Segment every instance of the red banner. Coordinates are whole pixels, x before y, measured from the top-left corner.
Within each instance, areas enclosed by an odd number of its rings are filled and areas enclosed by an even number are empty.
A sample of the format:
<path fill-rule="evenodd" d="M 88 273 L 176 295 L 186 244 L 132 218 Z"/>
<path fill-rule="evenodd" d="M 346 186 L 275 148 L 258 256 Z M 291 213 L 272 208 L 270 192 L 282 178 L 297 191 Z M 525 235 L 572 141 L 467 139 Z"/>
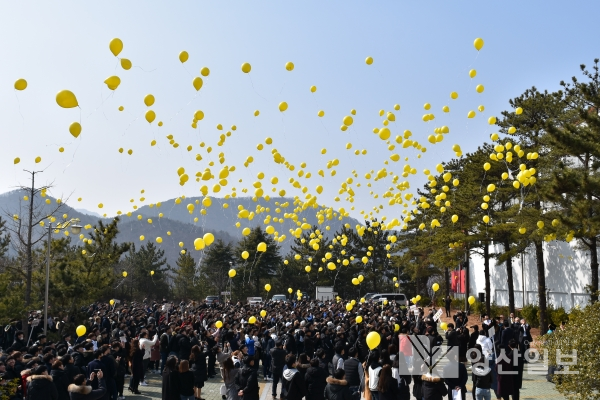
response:
<path fill-rule="evenodd" d="M 466 279 L 465 271 L 463 270 L 459 270 L 461 271 L 451 271 L 451 290 L 456 293 L 465 293 Z"/>

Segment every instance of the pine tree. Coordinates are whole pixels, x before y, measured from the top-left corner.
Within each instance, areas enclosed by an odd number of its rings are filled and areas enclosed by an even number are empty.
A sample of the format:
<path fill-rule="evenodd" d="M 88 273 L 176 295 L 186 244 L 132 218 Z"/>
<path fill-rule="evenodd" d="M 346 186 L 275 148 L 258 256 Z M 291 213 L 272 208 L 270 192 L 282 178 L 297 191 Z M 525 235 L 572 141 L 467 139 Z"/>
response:
<path fill-rule="evenodd" d="M 235 261 L 233 246 L 230 244 L 226 244 L 220 239 L 209 246 L 205 251 L 200 266 L 200 272 L 201 274 L 209 284 L 209 285 L 215 289 L 216 294 L 220 296 L 222 292 L 226 290 L 226 287 L 229 282 L 228 272 L 232 267 Z"/>
<path fill-rule="evenodd" d="M 574 237 L 590 252 L 591 281 L 589 287 L 592 302 L 598 301 L 598 247 L 600 231 L 600 176 L 598 172 L 600 165 L 600 118 L 597 113 L 600 108 L 600 81 L 599 60 L 595 59 L 592 73 L 588 71 L 584 65 L 580 65 L 587 82 L 579 82 L 574 76 L 571 83 L 560 82 L 565 90 L 564 95 L 570 109 L 576 113 L 576 117 L 568 123 L 559 123 L 554 119 L 548 120 L 546 125 L 554 150 L 560 154 L 561 160 L 552 177 L 551 190 L 547 195 L 560 206 L 560 222 L 569 230 L 567 241 Z"/>
<path fill-rule="evenodd" d="M 176 263 L 178 268 L 173 270 L 174 274 L 173 281 L 173 289 L 175 297 L 182 300 L 199 300 L 203 298 L 207 289 L 202 284 L 202 280 L 196 272 L 196 263 L 190 252 L 185 248 L 180 253 Z"/>
<path fill-rule="evenodd" d="M 236 293 L 240 293 L 244 296 L 250 294 L 256 296 L 265 295 L 264 289 L 261 285 L 261 278 L 265 284 L 274 276 L 278 265 L 282 263 L 283 259 L 280 255 L 280 248 L 274 239 L 259 227 L 256 227 L 237 244 L 235 251 L 236 265 L 237 275 L 234 281 Z M 263 242 L 266 244 L 266 252 L 259 252 L 257 249 L 258 245 Z M 246 259 L 242 259 L 242 254 L 246 250 L 250 256 Z M 246 283 L 254 286 L 254 291 L 246 287 Z"/>
<path fill-rule="evenodd" d="M 169 268 L 166 263 L 163 250 L 157 247 L 155 243 L 150 241 L 142 245 L 138 251 L 133 243 L 123 263 L 128 274 L 124 288 L 128 288 L 130 298 L 142 299 L 150 296 L 152 299 L 158 299 L 169 296 L 169 286 L 167 280 L 167 275 Z"/>

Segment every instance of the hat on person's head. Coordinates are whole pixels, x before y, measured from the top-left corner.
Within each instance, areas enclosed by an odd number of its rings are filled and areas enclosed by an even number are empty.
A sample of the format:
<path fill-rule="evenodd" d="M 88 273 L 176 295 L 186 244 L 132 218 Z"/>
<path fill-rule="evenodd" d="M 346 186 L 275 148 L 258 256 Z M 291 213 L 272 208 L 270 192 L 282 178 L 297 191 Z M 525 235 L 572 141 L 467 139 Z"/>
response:
<path fill-rule="evenodd" d="M 47 337 L 45 334 L 41 334 L 37 336 L 38 340 L 41 339 L 43 339 Z"/>
<path fill-rule="evenodd" d="M 287 322 L 285 325 L 287 327 L 289 327 L 293 324 L 291 322 Z"/>

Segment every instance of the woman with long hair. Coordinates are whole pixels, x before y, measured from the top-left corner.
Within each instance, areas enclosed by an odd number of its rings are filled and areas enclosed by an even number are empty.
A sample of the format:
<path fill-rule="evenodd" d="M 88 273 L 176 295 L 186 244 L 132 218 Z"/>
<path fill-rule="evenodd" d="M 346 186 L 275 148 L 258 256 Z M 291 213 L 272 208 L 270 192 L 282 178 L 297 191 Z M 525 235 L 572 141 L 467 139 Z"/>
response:
<path fill-rule="evenodd" d="M 202 349 L 198 345 L 194 345 L 191 350 L 190 359 L 191 369 L 194 374 L 195 399 L 205 400 L 201 398 L 201 391 L 204 386 L 204 383 L 207 379 L 207 368 L 206 359 L 208 355 L 206 348 Z"/>
<path fill-rule="evenodd" d="M 377 386 L 377 390 L 379 394 L 379 400 L 395 400 L 399 397 L 399 393 L 397 380 L 393 378 L 392 373 L 392 368 L 389 364 L 385 364 L 382 368 L 380 372 L 378 385 Z"/>
<path fill-rule="evenodd" d="M 131 345 L 129 357 L 129 364 L 131 371 L 131 375 L 130 384 L 128 390 L 134 394 L 141 394 L 138 389 L 140 383 L 143 378 L 144 373 L 143 366 L 143 353 L 141 349 L 140 350 L 139 340 L 136 338 L 132 340 Z"/>
<path fill-rule="evenodd" d="M 222 379 L 223 379 L 226 390 L 226 400 L 239 400 L 238 393 L 236 389 L 235 382 L 235 378 L 240 368 L 236 368 L 234 363 L 231 357 L 227 357 L 223 362 L 220 362 L 220 370 Z"/>
<path fill-rule="evenodd" d="M 193 396 L 195 395 L 194 388 L 194 376 L 193 372 L 189 368 L 189 362 L 186 360 L 182 360 L 179 365 L 179 384 L 180 400 L 194 400 Z"/>
<path fill-rule="evenodd" d="M 178 360 L 176 356 L 170 356 L 167 360 L 162 376 L 162 400 L 180 400 L 180 391 L 179 372 L 177 364 Z"/>

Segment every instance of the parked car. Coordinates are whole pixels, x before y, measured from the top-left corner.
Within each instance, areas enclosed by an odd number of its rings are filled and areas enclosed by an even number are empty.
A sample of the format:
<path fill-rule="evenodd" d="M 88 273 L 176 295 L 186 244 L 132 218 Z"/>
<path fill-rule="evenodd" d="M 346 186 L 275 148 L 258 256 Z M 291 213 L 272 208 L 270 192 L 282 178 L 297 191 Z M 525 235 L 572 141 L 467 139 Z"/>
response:
<path fill-rule="evenodd" d="M 211 296 L 207 296 L 205 300 L 206 304 L 209 305 L 213 304 L 218 304 L 219 302 L 219 296 L 214 296 L 215 295 Z"/>
<path fill-rule="evenodd" d="M 272 297 L 271 301 L 276 302 L 287 302 L 287 296 L 283 294 L 277 294 Z"/>
<path fill-rule="evenodd" d="M 262 297 L 249 297 L 247 298 L 248 304 L 252 305 L 256 305 L 262 303 L 263 303 L 263 301 Z"/>
<path fill-rule="evenodd" d="M 381 301 L 378 299 L 384 298 L 388 300 L 388 302 L 394 301 L 395 300 L 397 304 L 404 305 L 406 305 L 407 299 L 405 295 L 400 293 L 376 293 L 378 294 L 374 294 L 368 299 L 375 302 Z"/>

